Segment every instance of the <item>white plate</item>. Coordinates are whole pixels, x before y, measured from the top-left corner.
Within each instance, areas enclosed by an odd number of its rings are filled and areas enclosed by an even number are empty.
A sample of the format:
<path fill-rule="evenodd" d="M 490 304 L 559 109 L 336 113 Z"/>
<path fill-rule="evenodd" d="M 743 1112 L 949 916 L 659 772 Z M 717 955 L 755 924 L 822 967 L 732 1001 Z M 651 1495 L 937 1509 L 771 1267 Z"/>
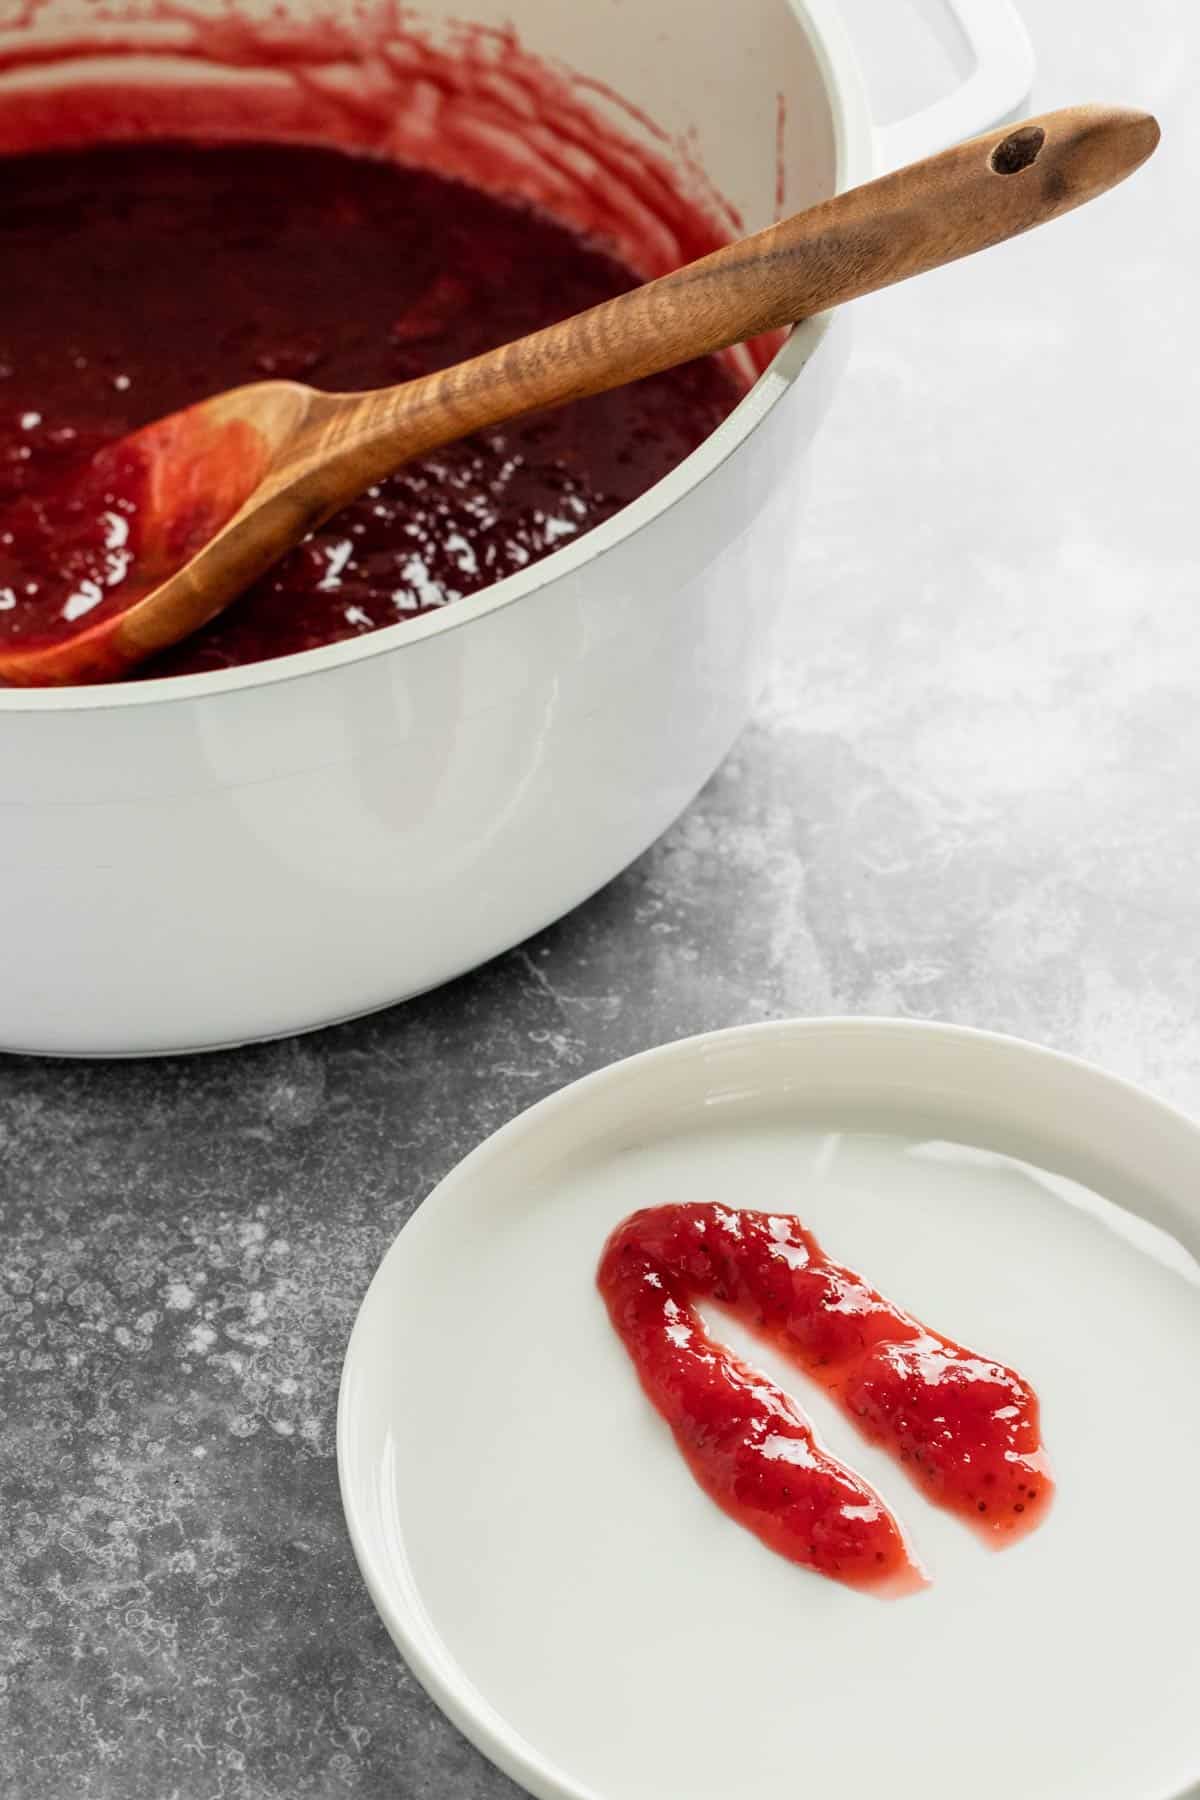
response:
<path fill-rule="evenodd" d="M 337 1445 L 344 1505 L 360 1569 L 396 1644 L 441 1707 L 488 1756 L 543 1800 L 774 1800 L 793 1795 L 985 1800 L 1168 1800 L 1200 1780 L 1200 1129 L 1177 1113 L 1096 1070 L 1013 1039 L 909 1022 L 828 1020 L 754 1026 L 677 1043 L 599 1072 L 533 1108 L 475 1150 L 431 1195 L 387 1255 L 365 1299 L 346 1355 Z M 775 1557 L 703 1497 L 643 1394 L 593 1285 L 608 1230 L 635 1206 L 699 1199 L 797 1212 L 827 1248 L 933 1327 L 1019 1369 L 1037 1388 L 1059 1492 L 1045 1524 L 1019 1545 L 997 1554 L 924 1499 L 797 1375 L 724 1325 L 724 1336 L 797 1394 L 827 1444 L 884 1491 L 934 1578 L 926 1592 L 892 1603 L 854 1593 Z"/>

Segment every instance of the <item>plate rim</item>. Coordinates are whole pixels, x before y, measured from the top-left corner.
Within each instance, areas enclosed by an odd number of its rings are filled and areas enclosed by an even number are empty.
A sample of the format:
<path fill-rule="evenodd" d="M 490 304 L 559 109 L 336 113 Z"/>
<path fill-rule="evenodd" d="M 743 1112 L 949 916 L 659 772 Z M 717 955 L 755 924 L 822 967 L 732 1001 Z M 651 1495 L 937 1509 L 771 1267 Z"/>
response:
<path fill-rule="evenodd" d="M 554 1089 L 484 1136 L 439 1179 L 409 1215 L 382 1256 L 359 1303 L 343 1359 L 337 1402 L 336 1463 L 344 1518 L 359 1572 L 390 1638 L 423 1689 L 455 1727 L 486 1759 L 538 1800 L 603 1800 L 603 1796 L 557 1769 L 478 1694 L 453 1657 L 433 1655 L 432 1646 L 441 1643 L 432 1620 L 404 1614 L 381 1575 L 350 1473 L 353 1397 L 368 1312 L 377 1303 L 405 1239 L 424 1216 L 453 1201 L 457 1189 L 470 1184 L 479 1168 L 546 1122 L 604 1089 L 664 1063 L 702 1057 L 710 1047 L 735 1048 L 740 1041 L 778 1039 L 781 1043 L 830 1035 L 892 1038 L 898 1043 L 920 1037 L 1040 1062 L 1117 1096 L 1168 1128 L 1200 1163 L 1200 1119 L 1137 1083 L 1086 1059 L 1015 1034 L 931 1019 L 832 1014 L 751 1021 L 684 1036 L 619 1057 Z M 1180 1787 L 1144 1791 L 1138 1800 L 1187 1800 L 1200 1782 L 1200 1756 Z"/>

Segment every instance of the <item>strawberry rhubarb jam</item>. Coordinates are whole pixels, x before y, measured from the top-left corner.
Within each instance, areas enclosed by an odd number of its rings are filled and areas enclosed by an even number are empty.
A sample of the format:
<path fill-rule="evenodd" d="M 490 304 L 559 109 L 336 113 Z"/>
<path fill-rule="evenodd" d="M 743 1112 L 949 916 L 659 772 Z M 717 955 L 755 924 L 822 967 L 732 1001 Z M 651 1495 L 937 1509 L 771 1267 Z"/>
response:
<path fill-rule="evenodd" d="M 788 1559 L 856 1587 L 903 1591 L 921 1583 L 899 1525 L 877 1492 L 820 1446 L 794 1400 L 711 1338 L 696 1312 L 697 1301 L 716 1302 L 778 1348 L 833 1398 L 864 1437 L 892 1454 L 928 1500 L 962 1518 L 997 1548 L 1013 1542 L 1042 1520 L 1054 1490 L 1041 1438 L 1037 1396 L 1019 1374 L 931 1330 L 884 1298 L 859 1275 L 831 1260 L 795 1217 L 684 1203 L 640 1211 L 618 1226 L 605 1248 L 598 1274 L 600 1292 L 650 1401 L 663 1416 L 699 1485 L 732 1517 Z"/>
<path fill-rule="evenodd" d="M 343 149 L 296 144 L 142 141 L 4 154 L 0 139 L 0 641 L 52 643 L 123 606 L 137 578 L 145 469 L 111 448 L 124 434 L 222 389 L 269 377 L 296 378 L 334 391 L 399 383 L 487 349 L 627 290 L 638 277 L 605 248 L 533 207 L 506 201 L 460 180 Z M 422 615 L 521 570 L 616 513 L 696 448 L 737 402 L 742 390 L 727 364 L 709 359 L 626 388 L 489 431 L 403 467 L 332 519 L 199 635 L 143 667 L 143 675 L 190 673 L 249 663 L 345 639 Z M 152 95 L 138 103 L 153 120 Z"/>

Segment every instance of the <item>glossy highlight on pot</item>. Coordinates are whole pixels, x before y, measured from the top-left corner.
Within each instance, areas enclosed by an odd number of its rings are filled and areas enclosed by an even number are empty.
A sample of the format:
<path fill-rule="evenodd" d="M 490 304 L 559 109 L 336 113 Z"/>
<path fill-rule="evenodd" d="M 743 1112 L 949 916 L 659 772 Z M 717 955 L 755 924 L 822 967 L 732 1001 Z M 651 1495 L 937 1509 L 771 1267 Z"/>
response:
<path fill-rule="evenodd" d="M 1018 1373 L 947 1339 L 890 1303 L 857 1274 L 832 1260 L 794 1216 L 683 1203 L 636 1212 L 612 1233 L 598 1269 L 600 1291 L 649 1399 L 666 1420 L 699 1485 L 737 1521 L 787 1558 L 852 1585 L 903 1591 L 920 1581 L 898 1525 L 879 1496 L 816 1444 L 806 1419 L 787 1395 L 712 1339 L 694 1309 L 697 1301 L 715 1302 L 772 1343 L 833 1398 L 864 1437 L 892 1455 L 929 1501 L 960 1517 L 997 1549 L 1012 1543 L 1041 1522 L 1054 1494 L 1034 1390 Z M 856 1482 L 866 1495 L 849 1502 L 845 1483 Z"/>

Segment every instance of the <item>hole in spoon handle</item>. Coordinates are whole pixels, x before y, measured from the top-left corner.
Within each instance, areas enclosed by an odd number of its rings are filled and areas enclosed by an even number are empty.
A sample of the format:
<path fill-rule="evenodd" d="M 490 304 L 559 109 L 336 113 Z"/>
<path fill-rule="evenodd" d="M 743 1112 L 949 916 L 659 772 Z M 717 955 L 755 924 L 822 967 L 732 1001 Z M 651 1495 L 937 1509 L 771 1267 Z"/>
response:
<path fill-rule="evenodd" d="M 1044 145 L 1046 137 L 1045 129 L 1038 125 L 1030 125 L 1016 130 L 994 147 L 989 158 L 989 166 L 994 173 L 1004 176 L 1016 174 L 1036 161 Z"/>

